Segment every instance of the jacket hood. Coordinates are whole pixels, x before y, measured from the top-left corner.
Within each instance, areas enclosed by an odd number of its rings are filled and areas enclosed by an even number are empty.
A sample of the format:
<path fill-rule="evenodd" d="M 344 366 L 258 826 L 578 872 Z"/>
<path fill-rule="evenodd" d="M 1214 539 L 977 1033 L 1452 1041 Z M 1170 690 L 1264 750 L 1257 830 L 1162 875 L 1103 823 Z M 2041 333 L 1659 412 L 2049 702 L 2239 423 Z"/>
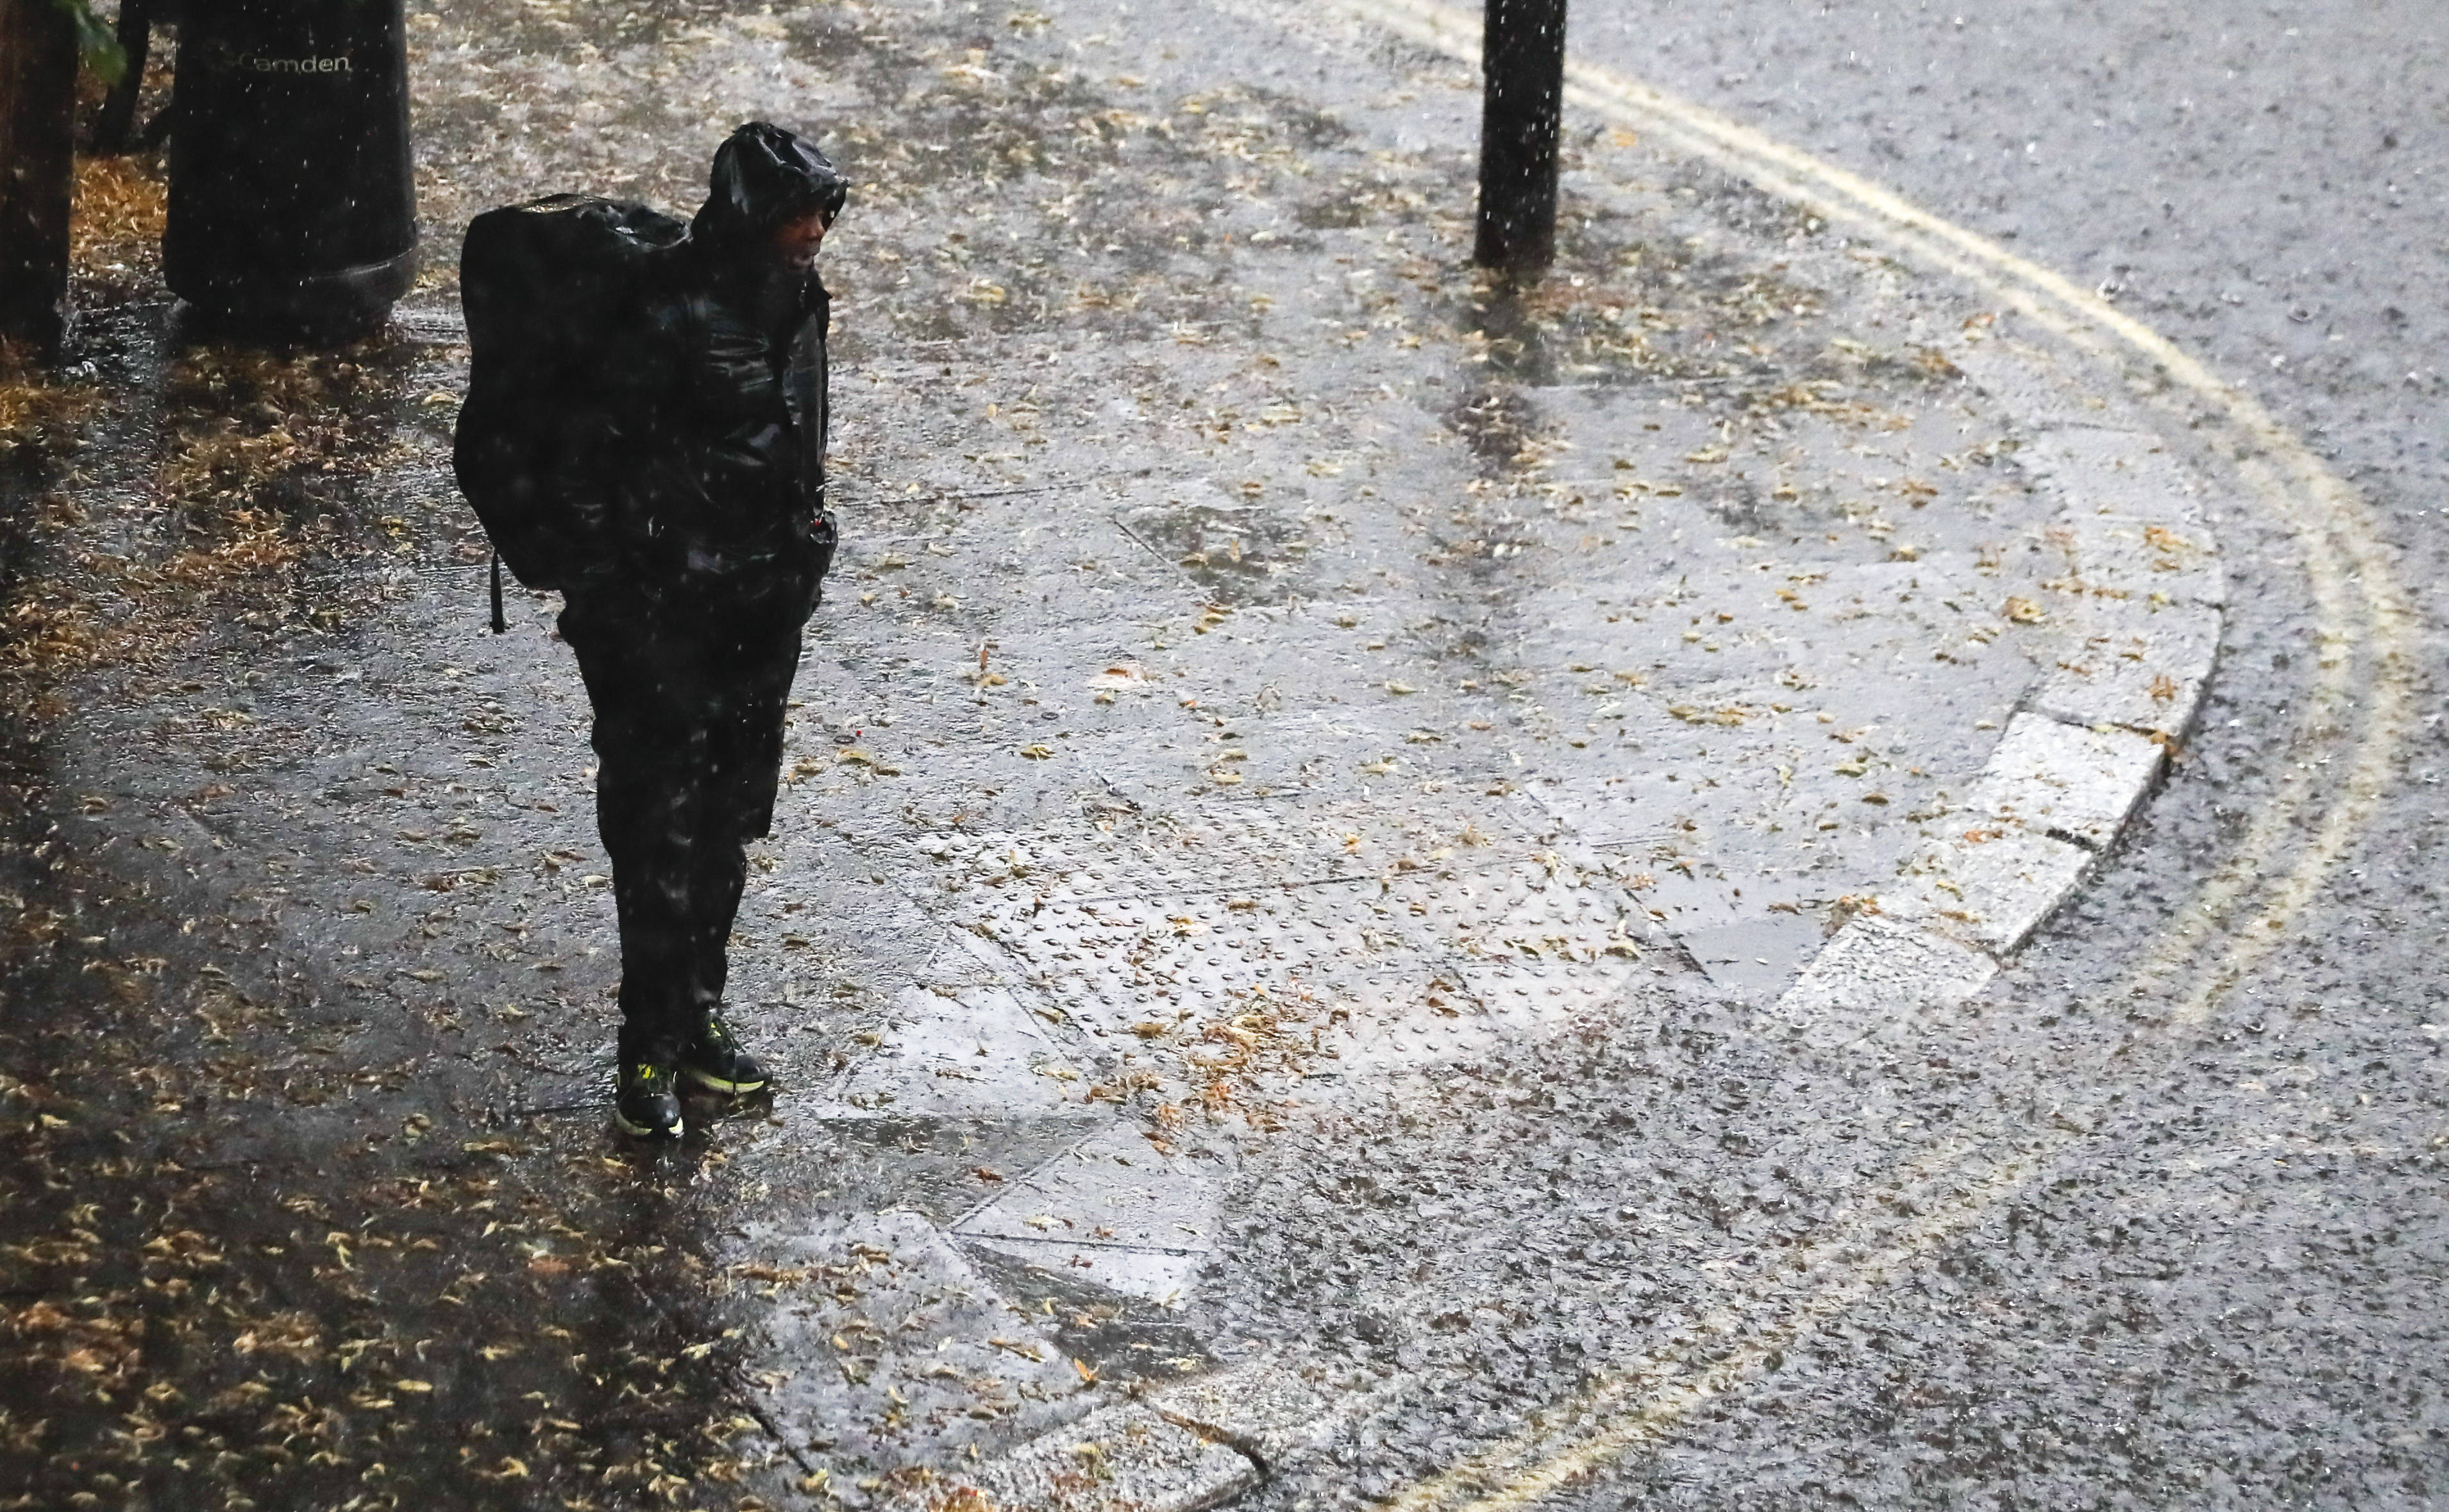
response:
<path fill-rule="evenodd" d="M 846 202 L 849 182 L 818 148 L 789 130 L 765 122 L 753 122 L 737 128 L 716 152 L 710 177 L 709 195 L 691 221 L 692 240 L 721 242 L 755 237 L 812 210 L 821 210 L 830 221 Z"/>

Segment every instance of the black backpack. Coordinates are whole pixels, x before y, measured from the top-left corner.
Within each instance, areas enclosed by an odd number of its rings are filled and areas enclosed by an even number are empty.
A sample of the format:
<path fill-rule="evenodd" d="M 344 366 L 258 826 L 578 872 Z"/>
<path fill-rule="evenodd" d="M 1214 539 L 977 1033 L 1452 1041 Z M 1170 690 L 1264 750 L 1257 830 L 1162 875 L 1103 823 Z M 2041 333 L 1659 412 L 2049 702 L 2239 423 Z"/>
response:
<path fill-rule="evenodd" d="M 492 543 L 493 631 L 504 631 L 500 572 L 504 565 L 530 589 L 560 589 L 608 546 L 586 481 L 603 465 L 602 441 L 617 428 L 612 383 L 620 374 L 612 358 L 626 327 L 640 318 L 643 295 L 660 253 L 686 237 L 687 223 L 639 204 L 567 193 L 487 212 L 472 220 L 463 243 L 459 275 L 472 360 L 469 386 L 455 428 L 453 457 L 455 477 Z"/>

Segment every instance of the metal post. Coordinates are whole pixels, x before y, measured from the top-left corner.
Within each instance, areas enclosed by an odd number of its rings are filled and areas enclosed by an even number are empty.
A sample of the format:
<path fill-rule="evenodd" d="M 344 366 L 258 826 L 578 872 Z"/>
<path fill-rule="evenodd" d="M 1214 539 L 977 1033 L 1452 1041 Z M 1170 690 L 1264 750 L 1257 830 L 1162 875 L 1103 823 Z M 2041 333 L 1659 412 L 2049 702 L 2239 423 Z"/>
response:
<path fill-rule="evenodd" d="M 1552 262 L 1567 0 L 1486 0 L 1483 47 L 1484 100 L 1480 189 L 1475 260 L 1483 267 L 1511 271 L 1536 271 Z"/>
<path fill-rule="evenodd" d="M 74 105 L 78 63 L 76 31 L 67 11 L 51 0 L 0 0 L 0 340 L 25 341 L 45 360 L 56 356 L 66 334 Z"/>

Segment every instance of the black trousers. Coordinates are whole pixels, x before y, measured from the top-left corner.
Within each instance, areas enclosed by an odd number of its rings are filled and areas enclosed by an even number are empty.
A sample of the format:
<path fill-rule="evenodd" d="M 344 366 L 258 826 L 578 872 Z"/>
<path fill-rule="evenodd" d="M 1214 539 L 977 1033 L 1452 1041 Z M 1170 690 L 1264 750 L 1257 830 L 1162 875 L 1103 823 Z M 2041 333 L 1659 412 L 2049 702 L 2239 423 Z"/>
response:
<path fill-rule="evenodd" d="M 746 842 L 769 834 L 782 747 L 784 712 L 800 652 L 800 620 L 726 622 L 719 613 L 678 617 L 655 614 L 635 593 L 573 590 L 558 625 L 575 652 L 593 710 L 600 835 L 610 858 L 621 941 L 621 1056 L 667 1062 L 723 1001 L 727 972 L 726 947 L 744 885 Z"/>

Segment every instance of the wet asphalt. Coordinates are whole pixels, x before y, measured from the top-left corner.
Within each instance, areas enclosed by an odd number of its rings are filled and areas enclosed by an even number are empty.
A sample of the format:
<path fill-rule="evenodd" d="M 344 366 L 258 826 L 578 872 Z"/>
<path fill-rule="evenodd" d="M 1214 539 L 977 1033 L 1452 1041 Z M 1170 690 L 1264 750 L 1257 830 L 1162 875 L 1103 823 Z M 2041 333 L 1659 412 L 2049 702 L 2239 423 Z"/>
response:
<path fill-rule="evenodd" d="M 578 711 L 496 649 L 390 651 L 309 633 L 381 598 L 433 616 L 476 584 L 466 528 L 415 488 L 321 487 L 315 471 L 376 480 L 402 444 L 433 453 L 447 334 L 272 373 L 165 364 L 163 310 L 137 297 L 97 323 L 96 359 L 125 387 L 128 417 L 72 465 L 99 477 L 216 465 L 208 441 L 260 398 L 315 457 L 280 493 L 322 553 L 276 593 L 161 601 L 187 614 L 83 720 L 19 725 L 10 1042 L 10 1338 L 30 1361 L 0 1424 L 35 1504 L 345 1504 L 422 1482 L 447 1504 L 824 1503 L 811 1475 L 831 1448 L 773 1415 L 792 1390 L 751 1380 L 772 1334 L 757 1288 L 823 1285 L 850 1388 L 904 1324 L 1007 1341 L 961 1366 L 988 1444 L 1070 1411 L 1051 1347 L 1123 1378 L 1280 1352 L 1370 1385 L 1352 1423 L 1320 1457 L 1281 1466 L 1254 1505 L 1364 1505 L 1429 1483 L 1439 1505 L 1470 1505 L 1474 1483 L 1434 1478 L 1487 1452 L 1489 1490 L 1548 1466 L 1558 1505 L 2427 1505 L 2443 1494 L 2440 972 L 2432 960 L 2440 294 L 2442 23 L 2410 5 L 2204 23 L 2179 10 L 1968 12 L 1623 6 L 1576 15 L 1575 49 L 1827 154 L 2091 284 L 2251 387 L 2363 490 L 2420 607 L 2413 716 L 2346 858 L 2233 983 L 2219 973 L 2230 919 L 2200 952 L 2165 954 L 2174 926 L 2308 764 L 2343 760 L 2357 721 L 2309 696 L 2325 646 L 2291 541 L 2241 505 L 2222 539 L 2238 592 L 2208 708 L 2167 784 L 2108 870 L 1996 985 L 1952 1011 L 1805 1043 L 1700 972 L 1666 980 L 1620 1023 L 1597 1019 L 1234 1140 L 1224 1238 L 1186 1311 L 1139 1308 L 1012 1266 L 992 1297 L 931 1292 L 926 1235 L 846 1219 L 775 1249 L 762 1220 L 828 1202 L 955 1221 L 988 1186 L 1078 1137 L 1069 1117 L 837 1119 L 792 1130 L 742 1109 L 710 1154 L 643 1159 L 604 1140 L 588 1098 L 599 1029 L 575 988 L 439 1001 L 415 973 L 465 969 L 453 912 L 513 850 L 554 905 L 480 930 L 514 969 L 600 986 L 605 911 L 587 880 Z M 1250 21 L 1081 7 L 1015 26 L 929 11 L 910 60 L 877 48 L 877 95 L 945 67 L 1016 67 L 996 49 L 1159 27 L 1180 36 L 1174 64 L 1351 110 L 1325 66 L 1247 52 Z M 1025 226 L 997 227 L 1024 246 L 891 294 L 889 267 L 859 267 L 897 332 L 952 345 L 1030 310 Z M 489 147 L 523 108 L 436 57 L 433 74 L 478 99 L 428 132 L 434 223 L 528 188 L 533 165 Z M 1075 239 L 1137 286 L 1150 330 L 1197 317 L 1204 269 L 1165 260 L 1189 205 Z M 810 967 L 776 986 L 838 1007 L 788 1052 L 807 1075 L 857 1056 L 902 982 L 852 980 L 817 928 Z M 664 203 L 685 200 L 687 154 L 623 157 L 623 134 L 704 129 L 687 89 L 590 114 L 602 155 Z M 530 6 L 535 77 L 586 100 L 567 21 Z M 1738 1357 L 1741 1374 L 1633 1431 L 1622 1404 Z M 427 728 L 458 717 L 468 750 L 379 751 L 387 700 Z M 375 822 L 412 907 L 350 889 L 351 855 Z M 900 147 L 912 218 L 975 183 Z M 929 477 L 911 539 L 962 489 L 1027 486 L 987 468 Z M 811 740 L 883 750 L 858 707 L 818 701 Z M 877 923 L 847 846 L 819 912 Z M 73 781 L 141 739 L 165 753 L 107 793 Z M 882 464 L 927 438 L 859 436 L 847 477 L 907 475 Z M 1689 185 L 1723 222 L 1759 229 L 1760 202 L 1708 180 Z M 1014 151 L 957 103 L 927 134 Z M 1381 175 L 1344 193 L 1434 198 L 1435 177 Z M 114 849 L 60 835 L 141 809 Z M 292 845 L 255 810 L 263 791 L 289 794 Z M 340 924 L 284 925 L 301 898 Z M 890 1411 L 846 1459 L 896 1438 Z M 437 50 L 478 22 L 444 11 Z M 977 1441 L 936 1426 L 928 1454 Z"/>
<path fill-rule="evenodd" d="M 2204 726 L 2114 866 L 1959 1023 L 1933 1024 L 1834 1065 L 1783 1054 L 1738 1019 L 1700 1020 L 1652 1044 L 1560 1048 L 1312 1153 L 1332 1175 L 1282 1177 L 1284 1203 L 1359 1194 L 1367 1218 L 1339 1224 L 1321 1202 L 1314 1221 L 1356 1245 L 1304 1244 L 1256 1222 L 1243 1242 L 1272 1264 L 1239 1315 L 1261 1318 L 1292 1277 L 1365 1349 L 1415 1361 L 1379 1445 L 1270 1495 L 1275 1504 L 1360 1504 L 1517 1432 L 1527 1415 L 1694 1323 L 1826 1216 L 1832 1191 L 1925 1215 L 1950 1199 L 1867 1176 L 1883 1159 L 1818 1115 L 1888 1089 L 1903 1118 L 1971 1126 L 2076 1120 L 2086 1129 L 1975 1227 L 1783 1349 L 1744 1385 L 1635 1440 L 1555 1505 L 2437 1505 L 2448 1468 L 2439 1388 L 2443 999 L 2437 895 L 2443 198 L 2439 186 L 2449 31 L 2433 7 L 2329 5 L 2210 13 L 2186 7 L 1630 6 L 1577 10 L 1573 49 L 1845 164 L 2116 299 L 2286 416 L 2371 501 L 2382 539 L 2418 601 L 2412 711 L 2384 797 L 2281 946 L 2216 997 L 2198 1030 L 2169 1027 L 2203 967 L 2136 994 L 2103 991 L 2167 933 L 2295 761 L 2320 769 L 2338 748 L 2295 733 L 2315 646 L 2292 549 L 2247 521 L 2224 539 L 2238 593 Z M 1423 1220 L 1469 1229 L 1430 1261 L 1401 1242 Z M 1534 1182 L 1482 1179 L 1494 1151 L 1529 1152 Z"/>

